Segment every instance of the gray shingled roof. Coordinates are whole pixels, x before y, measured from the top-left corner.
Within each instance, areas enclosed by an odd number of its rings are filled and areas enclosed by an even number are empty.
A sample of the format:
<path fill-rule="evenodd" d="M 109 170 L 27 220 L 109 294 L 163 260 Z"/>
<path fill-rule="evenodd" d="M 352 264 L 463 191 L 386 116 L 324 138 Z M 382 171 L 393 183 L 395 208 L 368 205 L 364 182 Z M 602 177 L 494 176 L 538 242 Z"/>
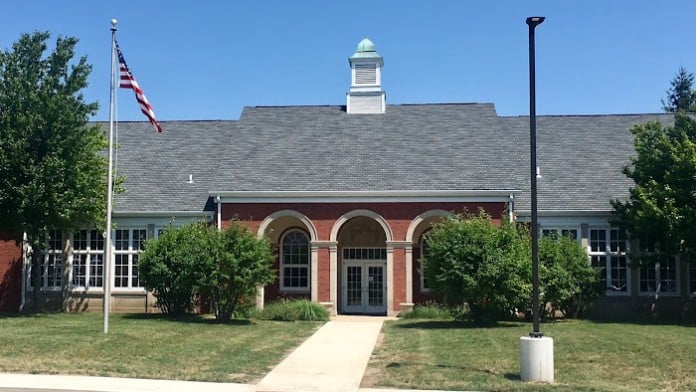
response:
<path fill-rule="evenodd" d="M 124 122 L 119 124 L 118 172 L 125 177 L 125 193 L 116 196 L 116 212 L 184 211 L 197 212 L 212 209 L 209 191 L 289 191 L 478 190 L 521 189 L 517 209 L 529 209 L 529 126 L 527 117 L 498 117 L 492 104 L 426 104 L 422 105 L 389 105 L 385 114 L 347 114 L 342 106 L 246 107 L 239 121 L 184 121 L 162 122 L 165 134 L 156 134 L 148 122 Z M 672 115 L 602 115 L 598 116 L 539 116 L 538 121 L 538 160 L 543 176 L 539 183 L 539 210 L 608 210 L 610 198 L 626 197 L 630 182 L 620 171 L 633 151 L 630 126 L 653 119 L 671 123 Z M 186 184 L 189 175 L 193 175 L 193 184 Z"/>

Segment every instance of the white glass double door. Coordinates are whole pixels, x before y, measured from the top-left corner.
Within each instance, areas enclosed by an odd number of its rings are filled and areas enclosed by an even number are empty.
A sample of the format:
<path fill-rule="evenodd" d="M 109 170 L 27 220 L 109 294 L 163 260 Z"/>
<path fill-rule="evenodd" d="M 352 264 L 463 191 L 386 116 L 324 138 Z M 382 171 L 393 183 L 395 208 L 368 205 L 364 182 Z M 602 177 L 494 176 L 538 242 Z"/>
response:
<path fill-rule="evenodd" d="M 347 313 L 380 314 L 385 314 L 387 310 L 387 306 L 386 299 L 387 295 L 386 278 L 386 261 L 344 261 L 343 266 L 343 303 L 342 312 Z"/>

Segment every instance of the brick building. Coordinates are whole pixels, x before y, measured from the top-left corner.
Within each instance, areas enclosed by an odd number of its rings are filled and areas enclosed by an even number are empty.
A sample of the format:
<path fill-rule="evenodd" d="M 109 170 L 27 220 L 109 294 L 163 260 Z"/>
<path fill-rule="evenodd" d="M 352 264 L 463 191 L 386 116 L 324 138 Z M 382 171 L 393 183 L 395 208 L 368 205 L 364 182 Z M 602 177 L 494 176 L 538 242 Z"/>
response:
<path fill-rule="evenodd" d="M 383 60 L 366 38 L 349 59 L 351 82 L 345 105 L 247 107 L 235 121 L 164 121 L 165 134 L 154 134 L 148 122 L 120 122 L 118 128 L 117 175 L 125 177 L 125 192 L 116 196 L 114 218 L 113 309 L 123 311 L 151 311 L 155 302 L 139 283 L 137 261 L 144 239 L 156 237 L 167 225 L 203 220 L 223 228 L 235 217 L 261 236 L 268 236 L 277 248 L 278 281 L 264 288 L 260 301 L 267 302 L 283 297 L 304 297 L 324 304 L 336 313 L 397 314 L 430 296 L 419 261 L 423 246 L 423 235 L 447 214 L 484 209 L 496 219 L 529 220 L 529 119 L 525 116 L 499 116 L 491 103 L 388 105 L 381 83 Z M 631 245 L 620 231 L 610 226 L 611 198 L 625 198 L 632 183 L 620 171 L 634 152 L 630 127 L 653 119 L 670 124 L 673 116 L 663 114 L 542 116 L 537 118 L 539 177 L 539 223 L 543 234 L 555 231 L 575 237 L 587 250 L 592 263 L 602 270 L 608 293 L 594 305 L 599 311 L 628 312 L 650 305 L 659 284 L 668 309 L 679 309 L 696 289 L 696 272 L 677 262 L 652 268 L 631 268 L 625 255 Z M 88 229 L 75 233 L 54 231 L 41 273 L 43 295 L 47 302 L 61 303 L 65 294 L 71 310 L 102 309 L 104 241 L 101 233 Z M 22 261 L 22 248 L 13 241 L 0 242 L 0 309 L 15 310 L 29 302 L 28 265 Z"/>

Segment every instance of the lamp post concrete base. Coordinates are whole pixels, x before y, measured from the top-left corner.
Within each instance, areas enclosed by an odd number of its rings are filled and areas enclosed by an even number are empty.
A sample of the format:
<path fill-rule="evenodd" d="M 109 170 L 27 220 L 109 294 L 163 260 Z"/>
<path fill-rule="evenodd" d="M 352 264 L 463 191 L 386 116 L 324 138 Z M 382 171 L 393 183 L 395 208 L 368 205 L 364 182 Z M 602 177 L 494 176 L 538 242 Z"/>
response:
<path fill-rule="evenodd" d="M 553 339 L 549 337 L 528 337 L 524 336 L 520 338 L 521 348 L 521 355 L 520 359 L 521 371 L 521 381 L 530 381 L 554 383 L 554 366 Z"/>

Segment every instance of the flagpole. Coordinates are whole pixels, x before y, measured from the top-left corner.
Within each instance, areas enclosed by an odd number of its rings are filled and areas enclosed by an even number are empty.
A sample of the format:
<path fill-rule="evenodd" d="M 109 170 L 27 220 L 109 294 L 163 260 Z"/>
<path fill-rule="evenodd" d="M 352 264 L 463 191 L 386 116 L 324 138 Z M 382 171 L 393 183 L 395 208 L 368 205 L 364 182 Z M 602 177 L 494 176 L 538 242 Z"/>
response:
<path fill-rule="evenodd" d="M 104 268 L 103 313 L 103 332 L 108 335 L 109 327 L 109 319 L 111 296 L 111 275 L 112 253 L 111 228 L 112 224 L 113 172 L 113 141 L 115 92 L 115 37 L 117 20 L 112 18 L 111 23 L 112 24 L 111 31 L 112 35 L 111 52 L 110 97 L 109 126 L 109 137 L 107 189 L 107 208 L 105 258 Z"/>

